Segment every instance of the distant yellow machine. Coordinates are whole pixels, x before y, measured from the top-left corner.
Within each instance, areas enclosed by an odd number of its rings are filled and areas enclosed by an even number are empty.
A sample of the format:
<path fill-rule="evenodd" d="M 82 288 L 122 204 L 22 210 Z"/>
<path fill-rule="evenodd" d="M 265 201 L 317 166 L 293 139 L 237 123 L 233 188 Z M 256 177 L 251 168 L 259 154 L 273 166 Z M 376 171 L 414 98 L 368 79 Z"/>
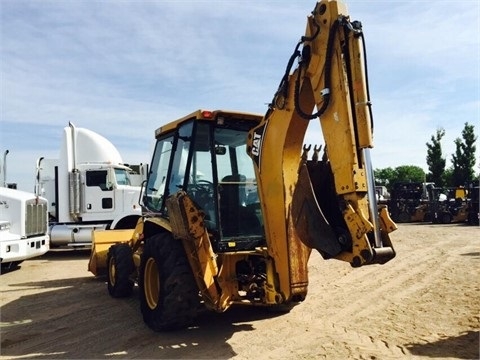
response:
<path fill-rule="evenodd" d="M 468 221 L 469 215 L 469 203 L 467 199 L 468 192 L 466 188 L 462 187 L 447 189 L 432 187 L 434 188 L 429 189 L 430 195 L 430 200 L 428 204 L 428 219 L 433 223 L 437 224 L 460 223 L 464 223 Z"/>
<path fill-rule="evenodd" d="M 370 102 L 367 85 L 361 22 L 350 21 L 345 5 L 339 2 L 325 0 L 317 3 L 307 22 L 307 28 L 288 63 L 287 69 L 265 116 L 221 110 L 211 111 L 199 110 L 157 129 L 155 135 L 157 140 L 147 181 L 141 196 L 144 210 L 134 231 L 96 231 L 89 269 L 96 275 L 107 272 L 109 293 L 116 298 L 131 295 L 134 282 L 138 283 L 143 320 L 154 330 L 160 331 L 188 327 L 202 307 L 221 312 L 236 304 L 260 306 L 285 312 L 306 298 L 308 287 L 308 261 L 312 248 L 318 250 L 325 259 L 341 259 L 356 267 L 390 261 L 395 254 L 388 234 L 397 227 L 390 219 L 386 207 L 377 205 L 369 149 L 373 147 Z M 309 121 L 319 118 L 324 136 L 324 146 L 302 146 Z M 292 71 L 296 59 L 299 65 Z"/>

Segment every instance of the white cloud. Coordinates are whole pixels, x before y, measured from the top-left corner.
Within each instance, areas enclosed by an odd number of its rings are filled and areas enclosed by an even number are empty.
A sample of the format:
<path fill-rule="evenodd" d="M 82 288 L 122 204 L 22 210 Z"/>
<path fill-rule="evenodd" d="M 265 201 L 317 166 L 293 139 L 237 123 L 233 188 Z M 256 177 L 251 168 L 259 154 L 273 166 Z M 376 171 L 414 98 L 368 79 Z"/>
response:
<path fill-rule="evenodd" d="M 9 179 L 23 183 L 37 158 L 58 148 L 62 129 L 69 121 L 98 132 L 117 145 L 124 159 L 131 162 L 148 161 L 154 130 L 166 122 L 199 108 L 221 108 L 264 113 L 282 75 L 289 57 L 305 28 L 305 19 L 315 5 L 315 1 L 160 1 L 25 1 L 4 0 L 0 3 L 1 29 L 1 137 L 0 150 L 11 149 Z M 475 123 L 478 134 L 479 107 L 480 5 L 477 1 L 456 2 L 398 1 L 385 2 L 354 0 L 347 2 L 352 18 L 361 20 L 365 31 L 375 126 L 374 167 L 382 167 L 415 164 L 425 168 L 426 143 L 439 126 L 445 128 L 444 152 L 448 159 L 453 151 L 453 139 L 460 136 L 465 122 Z"/>

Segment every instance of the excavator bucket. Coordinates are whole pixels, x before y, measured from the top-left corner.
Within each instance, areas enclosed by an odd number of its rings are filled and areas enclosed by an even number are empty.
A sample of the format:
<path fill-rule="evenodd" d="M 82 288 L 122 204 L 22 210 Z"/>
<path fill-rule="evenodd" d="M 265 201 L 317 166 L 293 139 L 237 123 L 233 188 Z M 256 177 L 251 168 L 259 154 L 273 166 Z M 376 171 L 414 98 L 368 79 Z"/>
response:
<path fill-rule="evenodd" d="M 327 164 L 323 163 L 316 163 L 317 166 L 312 167 L 310 162 L 300 167 L 299 176 L 292 202 L 292 214 L 295 226 L 304 244 L 311 248 L 317 249 L 325 259 L 334 257 L 342 252 L 351 250 L 351 240 L 347 231 L 343 231 L 343 234 L 339 234 L 339 230 L 346 227 L 342 215 L 336 206 L 335 194 L 332 183 L 330 180 L 330 172 Z M 318 193 L 318 189 L 323 189 L 322 195 Z M 311 174 L 313 176 L 315 185 L 312 182 Z M 315 192 L 314 185 L 317 190 L 317 195 Z"/>
<path fill-rule="evenodd" d="M 298 181 L 292 203 L 292 213 L 293 221 L 303 243 L 308 246 L 317 250 L 326 259 L 335 258 L 350 262 L 353 267 L 369 264 L 383 264 L 395 257 L 395 252 L 387 234 L 396 229 L 396 225 L 391 221 L 385 208 L 375 209 L 373 216 L 379 220 L 369 227 L 364 224 L 370 224 L 369 220 L 359 215 L 357 220 L 352 220 L 353 225 L 357 228 L 357 232 L 350 231 L 352 224 L 347 224 L 346 219 L 353 219 L 357 217 L 349 210 L 349 206 L 344 200 L 340 200 L 335 191 L 333 175 L 328 161 L 308 161 L 300 166 Z M 378 228 L 378 237 L 382 240 L 380 244 L 370 240 L 374 238 L 375 224 Z M 371 234 L 366 236 L 360 234 Z"/>
<path fill-rule="evenodd" d="M 109 248 L 113 245 L 119 243 L 124 243 L 129 242 L 132 238 L 134 233 L 134 229 L 121 229 L 119 230 L 96 230 L 92 231 L 92 246 L 90 258 L 88 266 L 88 270 L 96 276 L 105 275 L 107 267 L 107 257 Z"/>

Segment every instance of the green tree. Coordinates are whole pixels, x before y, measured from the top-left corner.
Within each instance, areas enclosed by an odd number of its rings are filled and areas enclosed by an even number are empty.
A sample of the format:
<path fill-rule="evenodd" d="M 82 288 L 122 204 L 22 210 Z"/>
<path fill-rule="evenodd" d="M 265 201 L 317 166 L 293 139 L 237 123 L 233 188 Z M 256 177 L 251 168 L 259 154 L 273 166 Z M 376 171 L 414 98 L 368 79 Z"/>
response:
<path fill-rule="evenodd" d="M 454 183 L 453 178 L 453 167 L 450 167 L 446 169 L 444 174 L 442 178 L 443 178 L 445 186 L 449 187 L 453 187 L 452 183 L 453 184 Z"/>
<path fill-rule="evenodd" d="M 374 169 L 374 176 L 376 181 L 376 185 L 381 185 L 386 186 L 389 192 L 391 192 L 394 183 L 399 182 L 421 182 L 425 181 L 425 173 L 423 169 L 417 166 L 411 165 L 404 165 L 396 167 L 395 169 L 390 167 L 379 169 Z"/>
<path fill-rule="evenodd" d="M 456 151 L 452 156 L 453 172 L 452 176 L 453 182 L 450 186 L 463 186 L 472 182 L 475 178 L 474 168 L 476 159 L 475 157 L 476 147 L 475 143 L 477 139 L 474 132 L 474 126 L 466 122 L 462 133 L 462 138 L 455 138 Z"/>
<path fill-rule="evenodd" d="M 426 174 L 422 168 L 414 165 L 402 165 L 404 166 L 399 166 L 395 168 L 395 182 L 421 182 L 425 181 Z"/>
<path fill-rule="evenodd" d="M 442 157 L 442 152 L 441 141 L 445 134 L 445 130 L 442 128 L 438 128 L 435 135 L 432 135 L 430 143 L 426 142 L 427 150 L 427 155 L 426 160 L 428 167 L 429 172 L 426 177 L 428 182 L 434 182 L 437 186 L 442 187 L 444 184 L 444 180 L 443 176 L 445 171 L 446 159 Z"/>
<path fill-rule="evenodd" d="M 376 185 L 386 186 L 388 188 L 390 184 L 390 181 L 394 178 L 395 170 L 391 167 L 386 167 L 388 168 L 379 169 L 375 169 L 374 172 L 375 181 Z"/>

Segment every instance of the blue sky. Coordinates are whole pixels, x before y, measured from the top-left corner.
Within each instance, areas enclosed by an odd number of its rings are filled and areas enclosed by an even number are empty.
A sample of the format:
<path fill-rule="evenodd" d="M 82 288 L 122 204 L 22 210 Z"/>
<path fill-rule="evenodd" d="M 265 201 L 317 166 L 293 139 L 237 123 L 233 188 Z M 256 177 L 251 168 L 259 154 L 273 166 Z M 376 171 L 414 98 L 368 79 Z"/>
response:
<path fill-rule="evenodd" d="M 127 163 L 149 162 L 154 139 L 154 130 L 163 124 L 200 108 L 213 109 L 219 108 L 264 113 L 281 79 L 288 59 L 305 28 L 306 18 L 314 7 L 316 1 L 252 1 L 210 1 L 110 0 L 98 1 L 62 0 L 48 1 L 0 0 L 0 151 L 10 150 L 7 160 L 7 182 L 17 182 L 20 189 L 33 191 L 35 162 L 38 157 L 58 157 L 62 129 L 71 121 L 78 127 L 85 127 L 106 137 L 116 146 Z M 476 135 L 480 134 L 480 2 L 476 0 L 458 2 L 444 1 L 371 1 L 352 0 L 346 2 L 352 19 L 362 21 L 366 40 L 370 89 L 375 125 L 375 147 L 372 152 L 374 169 L 416 164 L 426 170 L 426 144 L 440 127 L 447 131 L 441 145 L 448 164 L 455 149 L 453 140 L 461 135 L 465 122 L 475 125 Z M 314 125 L 307 135 L 307 142 L 323 143 L 317 129 Z"/>

